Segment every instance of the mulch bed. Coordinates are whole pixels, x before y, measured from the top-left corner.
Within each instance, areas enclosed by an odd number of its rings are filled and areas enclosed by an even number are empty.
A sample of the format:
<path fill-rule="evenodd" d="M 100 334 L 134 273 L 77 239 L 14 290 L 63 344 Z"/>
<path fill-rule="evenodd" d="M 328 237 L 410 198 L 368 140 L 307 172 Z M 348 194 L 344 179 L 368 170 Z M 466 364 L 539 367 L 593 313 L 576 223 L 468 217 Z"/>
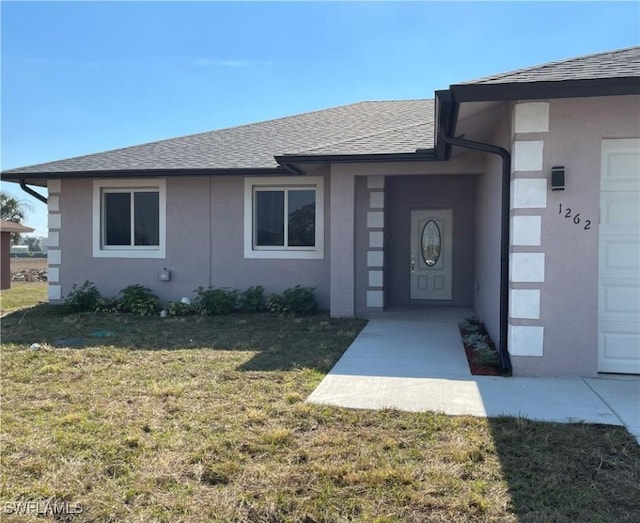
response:
<path fill-rule="evenodd" d="M 479 362 L 476 353 L 471 346 L 464 343 L 464 335 L 472 333 L 478 333 L 485 337 L 485 340 L 493 350 L 496 350 L 495 345 L 486 330 L 483 324 L 478 322 L 478 328 L 474 330 L 466 330 L 461 324 L 459 327 L 460 332 L 463 339 L 463 343 L 471 374 L 473 375 L 496 376 L 502 376 L 500 364 L 493 366 L 486 366 Z"/>
<path fill-rule="evenodd" d="M 500 367 L 486 366 L 483 365 L 478 362 L 473 349 L 465 345 L 465 351 L 470 370 L 472 375 L 497 376 L 501 376 L 501 371 Z"/>

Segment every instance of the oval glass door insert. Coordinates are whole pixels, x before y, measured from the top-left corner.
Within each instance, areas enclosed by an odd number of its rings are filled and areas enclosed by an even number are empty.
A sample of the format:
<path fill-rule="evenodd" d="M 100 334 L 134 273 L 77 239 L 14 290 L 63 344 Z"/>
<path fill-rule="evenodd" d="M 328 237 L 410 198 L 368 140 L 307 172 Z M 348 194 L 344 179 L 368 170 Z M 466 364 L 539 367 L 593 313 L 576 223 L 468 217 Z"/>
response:
<path fill-rule="evenodd" d="M 431 219 L 426 222 L 422 230 L 421 237 L 421 252 L 424 262 L 428 267 L 432 267 L 436 265 L 441 255 L 441 245 L 442 243 L 440 230 L 437 223 Z"/>

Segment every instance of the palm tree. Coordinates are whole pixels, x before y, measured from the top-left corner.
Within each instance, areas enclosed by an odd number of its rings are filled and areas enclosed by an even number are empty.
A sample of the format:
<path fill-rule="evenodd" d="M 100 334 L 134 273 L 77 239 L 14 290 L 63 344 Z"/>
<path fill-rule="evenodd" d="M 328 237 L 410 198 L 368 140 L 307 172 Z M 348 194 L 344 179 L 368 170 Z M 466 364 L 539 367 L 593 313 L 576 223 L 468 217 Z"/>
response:
<path fill-rule="evenodd" d="M 32 206 L 28 202 L 14 198 L 4 191 L 0 191 L 0 219 L 17 223 L 21 223 L 25 218 L 28 210 L 32 210 Z M 12 233 L 12 243 L 17 244 L 19 240 L 20 236 L 18 233 Z"/>

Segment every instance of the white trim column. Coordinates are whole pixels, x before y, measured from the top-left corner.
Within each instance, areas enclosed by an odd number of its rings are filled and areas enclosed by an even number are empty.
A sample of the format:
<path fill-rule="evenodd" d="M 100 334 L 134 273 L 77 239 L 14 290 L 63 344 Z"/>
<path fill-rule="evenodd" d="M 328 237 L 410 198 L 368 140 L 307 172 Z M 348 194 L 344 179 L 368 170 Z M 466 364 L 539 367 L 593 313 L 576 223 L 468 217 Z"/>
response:
<path fill-rule="evenodd" d="M 383 175 L 369 175 L 367 179 L 367 189 L 369 205 L 367 212 L 367 262 L 368 280 L 366 296 L 366 307 L 371 310 L 382 311 L 384 304 L 384 199 L 384 188 L 385 180 Z"/>
<path fill-rule="evenodd" d="M 48 283 L 48 301 L 55 302 L 62 298 L 60 273 L 61 269 L 61 259 L 60 236 L 62 223 L 61 222 L 60 204 L 61 190 L 61 180 L 48 180 L 47 186 L 48 190 L 48 244 L 47 261 L 48 269 L 47 273 Z"/>
<path fill-rule="evenodd" d="M 544 170 L 544 139 L 549 129 L 549 102 L 522 102 L 514 106 L 513 119 L 512 174 L 510 212 L 509 319 L 508 345 L 511 356 L 543 357 L 544 353 L 544 326 L 541 317 L 541 293 L 545 280 L 545 254 L 542 243 L 542 214 L 547 205 L 547 178 Z"/>

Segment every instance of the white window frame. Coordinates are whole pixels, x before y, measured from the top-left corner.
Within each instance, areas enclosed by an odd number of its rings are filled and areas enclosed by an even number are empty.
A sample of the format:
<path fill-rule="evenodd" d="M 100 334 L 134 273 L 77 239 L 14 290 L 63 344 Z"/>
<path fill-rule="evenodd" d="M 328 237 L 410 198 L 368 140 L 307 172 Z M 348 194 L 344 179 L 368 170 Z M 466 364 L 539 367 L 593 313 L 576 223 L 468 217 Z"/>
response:
<path fill-rule="evenodd" d="M 102 258 L 147 258 L 162 259 L 166 257 L 166 180 L 162 179 L 126 180 L 118 179 L 108 180 L 93 180 L 93 225 L 92 229 L 93 257 Z M 118 192 L 118 188 L 123 192 L 133 193 L 137 191 L 149 192 L 157 190 L 159 195 L 159 246 L 103 246 L 102 239 L 104 234 L 103 207 L 103 193 L 108 192 Z"/>
<path fill-rule="evenodd" d="M 244 257 L 255 259 L 324 259 L 324 178 L 319 176 L 299 177 L 301 178 L 285 177 L 245 177 L 244 194 Z M 315 190 L 316 196 L 315 247 L 266 246 L 255 246 L 254 226 L 255 218 L 255 201 L 254 197 L 255 191 L 261 189 L 275 191 L 280 190 Z M 287 227 L 285 220 L 285 240 Z"/>

